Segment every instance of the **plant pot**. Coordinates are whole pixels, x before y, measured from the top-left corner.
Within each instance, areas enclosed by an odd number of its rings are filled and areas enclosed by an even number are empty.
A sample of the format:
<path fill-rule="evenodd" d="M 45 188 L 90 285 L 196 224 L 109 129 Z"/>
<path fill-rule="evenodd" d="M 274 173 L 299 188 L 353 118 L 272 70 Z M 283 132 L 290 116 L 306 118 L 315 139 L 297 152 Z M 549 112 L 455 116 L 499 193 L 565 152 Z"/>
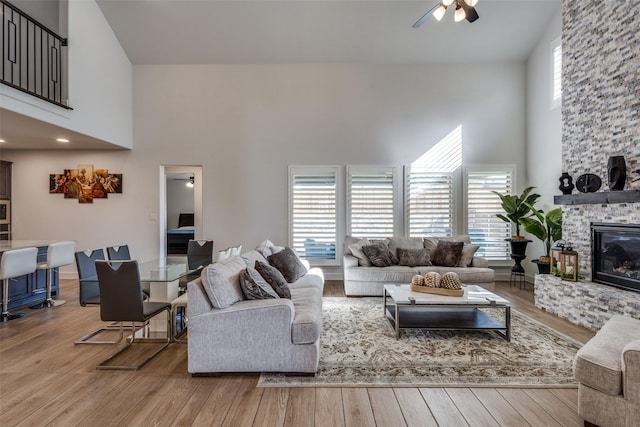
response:
<path fill-rule="evenodd" d="M 511 251 L 511 255 L 522 256 L 524 256 L 526 252 L 526 248 L 528 243 L 532 241 L 528 239 L 508 239 L 510 243 Z"/>
<path fill-rule="evenodd" d="M 532 263 L 535 263 L 538 267 L 538 273 L 541 274 L 550 274 L 551 268 L 550 262 L 543 262 L 539 260 L 532 260 Z"/>

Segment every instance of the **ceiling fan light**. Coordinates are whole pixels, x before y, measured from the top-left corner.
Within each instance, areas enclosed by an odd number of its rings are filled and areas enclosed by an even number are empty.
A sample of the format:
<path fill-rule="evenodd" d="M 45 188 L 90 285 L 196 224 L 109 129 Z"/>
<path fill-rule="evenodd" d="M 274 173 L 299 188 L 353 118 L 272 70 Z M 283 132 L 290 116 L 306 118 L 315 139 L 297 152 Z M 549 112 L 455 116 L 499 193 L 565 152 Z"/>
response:
<path fill-rule="evenodd" d="M 458 5 L 456 8 L 454 16 L 454 20 L 455 22 L 459 22 L 465 19 L 466 15 L 466 14 L 463 8 L 462 8 Z"/>
<path fill-rule="evenodd" d="M 446 11 L 446 5 L 445 7 L 442 3 L 433 13 L 434 18 L 438 21 L 440 21 L 444 15 Z"/>
<path fill-rule="evenodd" d="M 464 0 L 465 3 L 470 6 L 473 7 L 478 3 L 478 0 Z"/>

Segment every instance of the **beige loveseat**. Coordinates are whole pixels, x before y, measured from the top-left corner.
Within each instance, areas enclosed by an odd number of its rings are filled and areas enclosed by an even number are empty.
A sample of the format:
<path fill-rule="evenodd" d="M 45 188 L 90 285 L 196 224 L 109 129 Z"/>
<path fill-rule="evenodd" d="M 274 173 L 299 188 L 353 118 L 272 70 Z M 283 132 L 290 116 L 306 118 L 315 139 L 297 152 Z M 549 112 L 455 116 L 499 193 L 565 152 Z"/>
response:
<path fill-rule="evenodd" d="M 209 265 L 200 278 L 188 283 L 188 371 L 193 374 L 232 372 L 282 372 L 315 373 L 318 369 L 320 337 L 322 326 L 322 300 L 324 280 L 322 271 L 317 268 L 309 269 L 306 274 L 288 285 L 292 298 L 257 299 L 249 300 L 244 298 L 240 285 L 239 275 L 248 266 L 253 266 L 256 261 L 267 262 L 266 258 L 255 249 L 239 256 L 234 256 L 217 263 Z M 203 283 L 203 277 L 206 281 L 214 283 Z"/>
<path fill-rule="evenodd" d="M 578 394 L 578 414 L 587 422 L 602 427 L 640 427 L 640 320 L 623 316 L 612 316 L 591 340 L 578 351 L 574 363 L 574 376 L 579 383 Z"/>
<path fill-rule="evenodd" d="M 367 266 L 359 265 L 359 261 L 348 246 L 358 243 L 360 239 L 348 236 L 344 242 L 343 269 L 345 295 L 350 296 L 383 296 L 383 285 L 396 283 L 409 284 L 414 275 L 423 275 L 429 272 L 436 272 L 442 274 L 449 272 L 456 272 L 464 284 L 474 284 L 490 290 L 495 288 L 495 272 L 488 267 L 488 261 L 483 258 L 473 256 L 470 266 L 462 267 L 463 266 L 449 267 L 432 265 L 424 266 L 413 266 L 394 265 L 385 267 Z M 414 248 L 423 247 L 423 238 L 408 238 L 394 237 L 386 240 L 393 252 L 398 248 Z M 460 236 L 461 240 L 468 240 L 468 236 Z"/>

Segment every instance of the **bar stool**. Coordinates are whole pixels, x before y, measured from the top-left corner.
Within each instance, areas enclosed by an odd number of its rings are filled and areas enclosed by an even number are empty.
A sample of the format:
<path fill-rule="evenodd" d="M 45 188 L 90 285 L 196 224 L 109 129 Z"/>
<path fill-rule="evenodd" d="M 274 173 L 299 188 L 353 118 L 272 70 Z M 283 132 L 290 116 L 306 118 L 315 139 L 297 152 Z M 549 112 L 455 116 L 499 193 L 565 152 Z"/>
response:
<path fill-rule="evenodd" d="M 37 257 L 38 249 L 34 247 L 10 250 L 3 253 L 0 259 L 0 279 L 2 280 L 3 292 L 1 322 L 5 322 L 19 318 L 24 316 L 24 313 L 19 313 L 11 314 L 8 310 L 8 285 L 9 279 L 33 273 L 36 271 Z"/>
<path fill-rule="evenodd" d="M 29 307 L 33 309 L 47 308 L 64 304 L 66 301 L 58 299 L 59 300 L 53 300 L 51 295 L 52 291 L 53 270 L 59 267 L 72 264 L 74 263 L 74 256 L 75 242 L 71 241 L 49 244 L 47 251 L 47 258 L 46 262 L 40 263 L 36 266 L 38 270 L 46 270 L 46 298 L 42 303 Z"/>

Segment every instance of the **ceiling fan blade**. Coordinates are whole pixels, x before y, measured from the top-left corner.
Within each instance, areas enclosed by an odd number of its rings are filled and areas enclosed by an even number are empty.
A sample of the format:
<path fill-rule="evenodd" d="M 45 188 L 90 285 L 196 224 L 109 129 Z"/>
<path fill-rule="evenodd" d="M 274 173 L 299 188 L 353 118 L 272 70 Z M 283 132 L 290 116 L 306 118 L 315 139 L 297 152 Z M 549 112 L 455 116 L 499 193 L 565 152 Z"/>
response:
<path fill-rule="evenodd" d="M 467 21 L 471 23 L 479 19 L 479 16 L 477 12 L 474 7 L 468 5 L 463 1 L 459 3 L 465 12 L 466 18 Z"/>
<path fill-rule="evenodd" d="M 418 28 L 423 25 L 435 9 L 439 7 L 441 3 L 438 3 L 434 6 L 428 11 L 418 20 L 411 26 L 414 28 Z"/>

